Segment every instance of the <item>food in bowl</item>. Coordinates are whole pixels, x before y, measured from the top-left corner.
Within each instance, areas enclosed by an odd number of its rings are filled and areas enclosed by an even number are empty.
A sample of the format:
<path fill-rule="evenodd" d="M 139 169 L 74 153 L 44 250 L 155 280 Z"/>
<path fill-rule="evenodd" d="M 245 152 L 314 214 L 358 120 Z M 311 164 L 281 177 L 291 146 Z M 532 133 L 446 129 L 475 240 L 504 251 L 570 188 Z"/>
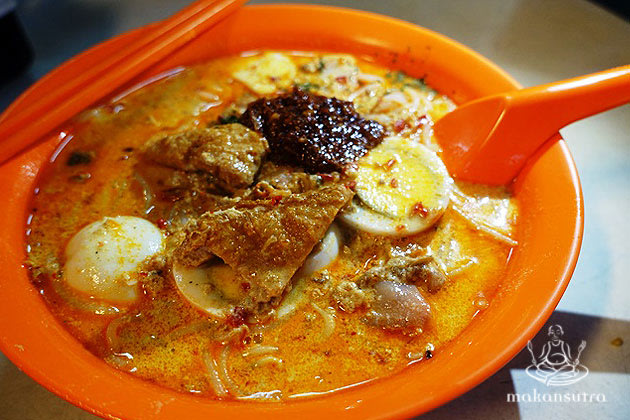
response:
<path fill-rule="evenodd" d="M 43 172 L 33 202 L 28 227 L 28 265 L 33 281 L 52 311 L 85 347 L 110 365 L 169 388 L 221 398 L 276 400 L 318 395 L 385 376 L 428 358 L 460 333 L 490 302 L 499 285 L 513 246 L 519 207 L 507 189 L 453 182 L 441 161 L 431 130 L 432 123 L 454 107 L 451 101 L 419 80 L 346 54 L 266 51 L 218 59 L 168 73 L 168 77 L 116 97 L 108 103 L 79 115 L 64 132 L 65 141 Z"/>

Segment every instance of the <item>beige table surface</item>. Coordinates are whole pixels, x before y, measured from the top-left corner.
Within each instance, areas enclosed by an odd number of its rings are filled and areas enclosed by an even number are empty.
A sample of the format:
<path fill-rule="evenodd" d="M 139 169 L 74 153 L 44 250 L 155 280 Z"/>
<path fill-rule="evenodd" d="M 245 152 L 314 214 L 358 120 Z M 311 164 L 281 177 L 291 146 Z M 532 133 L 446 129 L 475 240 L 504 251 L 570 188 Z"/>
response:
<path fill-rule="evenodd" d="M 586 210 L 585 236 L 581 256 L 572 282 L 548 324 L 558 323 L 564 326 L 566 340 L 572 344 L 584 339 L 588 345 L 580 361 L 591 370 L 589 376 L 580 382 L 553 391 L 605 395 L 606 403 L 584 403 L 506 402 L 508 393 L 528 394 L 550 392 L 544 386 L 526 375 L 524 370 L 530 362 L 525 350 L 500 371 L 472 391 L 425 416 L 430 419 L 501 419 L 505 418 L 544 419 L 630 419 L 630 280 L 630 224 L 627 218 L 630 213 L 630 105 L 572 124 L 562 131 L 575 157 L 583 184 Z M 630 63 L 630 23 L 585 0 L 407 0 L 373 1 L 331 1 L 315 2 L 365 9 L 401 18 L 443 33 L 473 48 L 497 63 L 526 86 L 547 82 Z M 124 31 L 165 17 L 189 2 L 181 0 L 24 0 L 19 11 L 36 48 L 37 58 L 29 73 L 0 90 L 0 110 L 32 82 L 67 58 L 100 41 Z M 0 420 L 83 420 L 95 417 L 53 395 L 21 372 L 0 353 Z M 546 341 L 544 329 L 534 341 L 537 349 Z M 627 342 L 621 346 L 611 346 L 611 341 L 619 336 Z"/>

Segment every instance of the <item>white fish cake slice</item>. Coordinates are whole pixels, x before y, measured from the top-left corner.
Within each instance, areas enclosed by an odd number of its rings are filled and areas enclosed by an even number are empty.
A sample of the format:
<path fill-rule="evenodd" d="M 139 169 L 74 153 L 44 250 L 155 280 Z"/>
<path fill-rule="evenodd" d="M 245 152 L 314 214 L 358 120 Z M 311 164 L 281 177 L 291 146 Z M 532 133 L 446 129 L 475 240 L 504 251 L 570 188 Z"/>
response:
<path fill-rule="evenodd" d="M 288 56 L 280 53 L 265 53 L 261 55 L 248 58 L 239 63 L 232 73 L 233 77 L 244 84 L 253 91 L 261 95 L 268 95 L 273 93 L 280 89 L 287 89 L 292 85 L 296 75 L 297 69 L 295 65 Z"/>

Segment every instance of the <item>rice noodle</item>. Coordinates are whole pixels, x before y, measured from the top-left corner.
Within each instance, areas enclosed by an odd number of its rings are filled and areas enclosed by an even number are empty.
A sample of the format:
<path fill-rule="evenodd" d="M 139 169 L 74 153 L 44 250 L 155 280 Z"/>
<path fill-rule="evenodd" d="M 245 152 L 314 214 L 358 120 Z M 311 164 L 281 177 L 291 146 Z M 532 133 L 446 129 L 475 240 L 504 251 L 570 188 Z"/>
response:
<path fill-rule="evenodd" d="M 301 301 L 300 297 L 294 297 L 294 295 L 290 293 L 284 300 L 282 304 L 278 309 L 277 314 L 277 319 L 282 319 L 294 312 L 297 308 L 297 306 Z"/>
<path fill-rule="evenodd" d="M 302 276 L 298 276 L 293 287 L 286 295 L 279 306 L 276 311 L 276 319 L 281 320 L 292 314 L 302 302 L 304 298 L 304 291 L 306 279 Z"/>
<path fill-rule="evenodd" d="M 359 88 L 353 92 L 348 96 L 347 101 L 351 102 L 364 93 L 370 91 L 370 89 L 375 89 L 379 87 L 379 84 L 373 83 L 372 83 Z"/>
<path fill-rule="evenodd" d="M 479 262 L 476 258 L 467 258 L 466 262 L 463 263 L 456 267 L 446 271 L 447 276 L 449 277 L 461 274 L 469 269 L 473 266 Z"/>
<path fill-rule="evenodd" d="M 134 357 L 129 353 L 115 353 L 105 359 L 107 361 L 113 365 L 117 368 L 132 373 L 137 371 L 137 367 L 133 363 Z"/>
<path fill-rule="evenodd" d="M 488 225 L 479 224 L 478 229 L 482 231 L 497 240 L 503 242 L 512 247 L 517 246 L 518 242 L 515 240 L 487 226 Z"/>
<path fill-rule="evenodd" d="M 404 106 L 408 105 L 408 100 L 405 96 L 402 91 L 397 90 L 384 95 L 381 100 L 377 106 L 377 112 L 386 112 L 391 111 L 392 107 L 396 107 L 395 103 L 400 106 Z"/>
<path fill-rule="evenodd" d="M 159 127 L 160 125 L 159 121 L 158 120 L 154 115 L 150 114 L 148 114 L 148 118 L 149 120 L 154 126 Z"/>
<path fill-rule="evenodd" d="M 261 391 L 257 392 L 244 396 L 237 397 L 239 399 L 264 399 L 269 400 L 273 399 L 278 400 L 282 399 L 282 391 L 278 390 L 272 390 L 270 391 Z"/>
<path fill-rule="evenodd" d="M 518 242 L 511 238 L 499 232 L 486 224 L 476 220 L 465 213 L 465 212 L 461 207 L 457 205 L 453 205 L 452 208 L 461 216 L 473 227 L 477 230 L 481 231 L 485 233 L 500 242 L 502 242 L 512 247 L 517 246 Z"/>
<path fill-rule="evenodd" d="M 242 353 L 242 357 L 256 356 L 263 355 L 269 353 L 277 352 L 279 350 L 278 347 L 274 346 L 266 346 L 258 345 L 252 347 L 248 350 Z"/>
<path fill-rule="evenodd" d="M 227 390 L 223 384 L 219 375 L 216 362 L 213 358 L 208 351 L 204 351 L 202 356 L 209 375 L 210 383 L 216 395 L 220 397 L 224 397 L 228 395 Z"/>
<path fill-rule="evenodd" d="M 192 333 L 195 333 L 209 328 L 213 325 L 212 321 L 207 320 L 203 320 L 195 321 L 180 327 L 178 327 L 169 332 L 167 336 L 168 339 L 177 339 Z"/>
<path fill-rule="evenodd" d="M 366 115 L 366 118 L 376 121 L 380 123 L 385 126 L 390 124 L 393 123 L 393 119 L 385 113 L 374 112 Z"/>
<path fill-rule="evenodd" d="M 403 93 L 407 94 L 408 98 L 409 96 L 411 100 L 409 107 L 412 110 L 417 110 L 420 108 L 421 102 L 421 97 L 420 92 L 419 92 L 412 88 L 404 88 Z"/>
<path fill-rule="evenodd" d="M 217 334 L 214 338 L 213 336 L 214 341 L 218 341 L 224 343 L 228 343 L 232 341 L 235 337 L 240 335 L 242 337 L 249 332 L 249 327 L 245 324 L 233 329 L 228 331 L 223 334 Z"/>
<path fill-rule="evenodd" d="M 228 371 L 227 365 L 227 361 L 229 354 L 230 350 L 230 346 L 226 345 L 222 350 L 219 357 L 218 370 L 219 377 L 224 381 L 227 386 L 229 393 L 235 396 L 241 395 L 241 393 L 235 382 L 231 378 Z"/>
<path fill-rule="evenodd" d="M 206 91 L 200 90 L 196 92 L 200 97 L 207 101 L 216 105 L 217 105 L 221 103 L 219 96 L 215 94 Z"/>
<path fill-rule="evenodd" d="M 265 356 L 264 356 L 259 359 L 254 363 L 254 367 L 258 367 L 265 366 L 270 364 L 274 364 L 277 366 L 281 366 L 284 362 L 283 360 L 277 357 L 269 355 Z"/>
<path fill-rule="evenodd" d="M 118 348 L 118 329 L 121 325 L 128 317 L 125 315 L 120 317 L 113 319 L 108 325 L 106 329 L 106 340 L 111 351 L 116 352 Z"/>
<path fill-rule="evenodd" d="M 321 340 L 326 340 L 331 336 L 334 331 L 335 327 L 335 320 L 333 315 L 319 307 L 316 303 L 311 303 L 314 309 L 320 314 L 322 318 L 324 323 L 324 327 L 320 335 Z"/>
<path fill-rule="evenodd" d="M 457 202 L 462 207 L 467 199 L 467 196 L 455 185 L 453 185 L 453 187 L 451 191 L 451 200 Z"/>
<path fill-rule="evenodd" d="M 262 336 L 263 333 L 268 330 L 274 329 L 279 323 L 276 321 L 268 323 L 261 323 L 256 325 L 252 325 L 251 329 L 249 331 L 249 335 L 253 336 L 258 335 Z"/>
<path fill-rule="evenodd" d="M 371 74 L 362 73 L 358 73 L 356 76 L 357 80 L 361 83 L 371 83 L 378 82 L 382 83 L 384 82 L 384 78 L 380 76 Z"/>
<path fill-rule="evenodd" d="M 149 214 L 149 209 L 151 209 L 154 196 L 148 183 L 138 172 L 134 172 L 133 176 L 140 185 L 142 189 L 142 192 L 145 205 L 145 214 Z"/>
<path fill-rule="evenodd" d="M 184 226 L 191 220 L 185 208 L 183 210 L 179 205 L 174 205 L 169 212 L 168 216 L 168 220 L 172 223 L 176 225 Z"/>
<path fill-rule="evenodd" d="M 432 122 L 423 126 L 420 130 L 420 134 L 423 144 L 428 147 L 432 150 L 436 151 L 436 149 L 440 150 L 433 138 L 433 133 Z"/>
<path fill-rule="evenodd" d="M 99 302 L 88 297 L 80 297 L 67 287 L 62 279 L 53 279 L 52 284 L 53 289 L 57 295 L 71 305 L 79 309 L 98 315 L 113 315 L 121 312 L 121 310 L 115 306 L 107 304 L 103 302 Z"/>
<path fill-rule="evenodd" d="M 494 228 L 486 223 L 482 222 L 467 214 L 465 206 L 467 199 L 466 195 L 455 186 L 453 186 L 451 194 L 451 201 L 453 209 L 476 229 L 485 233 L 497 240 L 513 247 L 518 245 L 518 242 Z"/>

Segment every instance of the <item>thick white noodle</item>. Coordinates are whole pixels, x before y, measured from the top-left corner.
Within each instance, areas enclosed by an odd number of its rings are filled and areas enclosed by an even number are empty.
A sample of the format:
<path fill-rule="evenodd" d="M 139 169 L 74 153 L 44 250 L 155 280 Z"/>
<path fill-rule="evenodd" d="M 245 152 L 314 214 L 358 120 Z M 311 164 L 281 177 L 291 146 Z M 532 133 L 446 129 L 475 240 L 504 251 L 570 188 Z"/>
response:
<path fill-rule="evenodd" d="M 283 360 L 277 357 L 269 355 L 266 355 L 257 360 L 254 364 L 255 367 L 259 367 L 264 366 L 271 364 L 273 364 L 277 366 L 281 366 L 284 363 Z"/>
<path fill-rule="evenodd" d="M 70 288 L 62 278 L 52 279 L 52 285 L 54 290 L 61 298 L 72 306 L 84 311 L 92 313 L 96 315 L 113 315 L 121 312 L 121 309 L 115 306 L 95 300 L 89 299 L 84 299 L 70 289 Z"/>
<path fill-rule="evenodd" d="M 446 272 L 447 276 L 448 277 L 449 277 L 461 274 L 471 268 L 476 264 L 478 263 L 478 262 L 476 258 L 467 258 L 466 262 L 456 267 L 451 269 Z"/>
<path fill-rule="evenodd" d="M 420 108 L 421 102 L 421 97 L 420 92 L 412 88 L 404 88 L 403 92 L 407 94 L 411 99 L 411 103 L 408 104 L 408 109 L 414 111 L 418 110 Z"/>
<path fill-rule="evenodd" d="M 218 341 L 222 343 L 228 343 L 232 341 L 235 337 L 239 336 L 241 337 L 249 333 L 249 327 L 245 324 L 244 324 L 236 328 L 230 330 L 222 335 L 219 334 L 213 337 L 214 341 Z"/>
<path fill-rule="evenodd" d="M 274 346 L 268 346 L 258 345 L 252 347 L 246 351 L 242 353 L 243 358 L 244 357 L 257 356 L 275 352 L 279 351 L 278 347 Z"/>
<path fill-rule="evenodd" d="M 134 172 L 134 177 L 138 182 L 142 188 L 142 192 L 143 198 L 145 205 L 145 214 L 148 214 L 150 208 L 151 209 L 154 196 L 148 183 L 138 172 Z"/>
<path fill-rule="evenodd" d="M 255 399 L 270 400 L 278 400 L 282 399 L 282 392 L 279 390 L 274 390 L 270 391 L 260 391 L 249 395 L 238 397 L 238 399 L 243 400 Z"/>
<path fill-rule="evenodd" d="M 347 100 L 351 102 L 361 95 L 366 92 L 369 92 L 370 89 L 374 89 L 378 88 L 379 85 L 375 83 L 371 84 L 369 84 L 359 88 L 353 92 L 348 96 Z"/>
<path fill-rule="evenodd" d="M 209 375 L 210 383 L 216 395 L 220 397 L 225 397 L 228 393 L 219 376 L 217 368 L 216 361 L 211 356 L 207 350 L 203 354 L 203 360 L 206 367 Z"/>
<path fill-rule="evenodd" d="M 464 209 L 464 205 L 467 198 L 465 194 L 459 190 L 455 185 L 452 190 L 451 197 L 452 208 L 474 227 L 474 228 L 487 234 L 497 240 L 513 247 L 518 245 L 518 242 L 483 222 L 477 220 L 468 214 Z"/>
<path fill-rule="evenodd" d="M 321 340 L 326 340 L 331 336 L 334 331 L 335 327 L 335 320 L 333 315 L 321 308 L 315 303 L 311 303 L 314 309 L 320 314 L 322 318 L 324 323 L 324 327 L 321 332 L 320 336 Z"/>
<path fill-rule="evenodd" d="M 427 124 L 420 129 L 420 134 L 422 141 L 423 144 L 432 150 L 436 151 L 436 149 L 439 149 L 433 139 L 433 129 L 431 124 Z"/>
<path fill-rule="evenodd" d="M 175 340 L 190 334 L 201 331 L 205 329 L 209 329 L 213 324 L 210 320 L 202 320 L 194 321 L 188 324 L 176 328 L 171 331 L 167 334 L 168 339 Z"/>
<path fill-rule="evenodd" d="M 371 83 L 378 82 L 383 83 L 384 81 L 383 77 L 377 75 L 362 73 L 358 73 L 356 77 L 357 77 L 357 80 L 361 83 Z"/>
<path fill-rule="evenodd" d="M 118 347 L 118 329 L 123 322 L 128 316 L 124 315 L 123 316 L 113 319 L 108 325 L 106 329 L 106 340 L 108 344 L 111 351 L 116 352 Z"/>
<path fill-rule="evenodd" d="M 401 90 L 394 90 L 383 96 L 382 100 L 384 104 L 396 103 L 402 106 L 409 106 L 409 101 Z M 388 109 L 390 108 L 385 108 Z"/>
<path fill-rule="evenodd" d="M 222 350 L 219 357 L 218 370 L 219 377 L 223 380 L 227 386 L 228 391 L 231 395 L 236 396 L 241 395 L 241 392 L 236 384 L 231 378 L 228 371 L 227 362 L 230 350 L 230 346 L 226 345 Z"/>
<path fill-rule="evenodd" d="M 452 208 L 461 216 L 473 227 L 477 230 L 481 231 L 500 242 L 504 243 L 512 247 L 517 246 L 518 242 L 511 238 L 480 222 L 467 215 L 465 211 L 459 206 L 453 203 Z"/>

